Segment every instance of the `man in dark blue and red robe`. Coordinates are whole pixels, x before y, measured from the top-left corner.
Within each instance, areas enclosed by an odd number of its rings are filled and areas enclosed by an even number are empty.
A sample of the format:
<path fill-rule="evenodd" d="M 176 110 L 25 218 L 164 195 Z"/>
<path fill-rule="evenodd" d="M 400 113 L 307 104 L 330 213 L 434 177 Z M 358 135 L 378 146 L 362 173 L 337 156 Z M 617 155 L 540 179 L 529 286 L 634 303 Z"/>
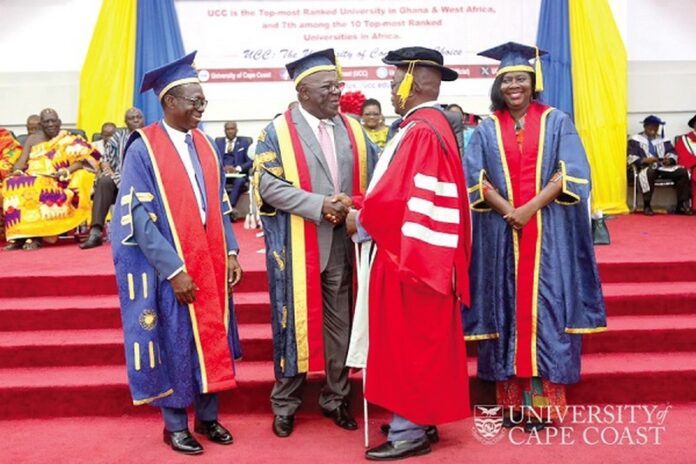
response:
<path fill-rule="evenodd" d="M 202 445 L 189 433 L 186 407 L 194 403 L 196 412 L 195 431 L 220 444 L 232 444 L 232 436 L 217 420 L 217 392 L 233 388 L 236 384 L 232 358 L 239 350 L 230 292 L 241 278 L 242 272 L 236 257 L 238 249 L 228 216 L 231 209 L 224 188 L 224 175 L 212 141 L 197 127 L 207 103 L 192 64 L 194 53 L 148 73 L 143 78 L 142 91 L 153 89 L 161 101 L 164 111 L 164 119 L 135 132 L 128 141 L 120 188 L 113 219 L 113 252 L 121 305 L 129 383 L 134 404 L 149 404 L 161 407 L 165 423 L 164 440 L 176 451 L 188 454 L 203 453 Z"/>

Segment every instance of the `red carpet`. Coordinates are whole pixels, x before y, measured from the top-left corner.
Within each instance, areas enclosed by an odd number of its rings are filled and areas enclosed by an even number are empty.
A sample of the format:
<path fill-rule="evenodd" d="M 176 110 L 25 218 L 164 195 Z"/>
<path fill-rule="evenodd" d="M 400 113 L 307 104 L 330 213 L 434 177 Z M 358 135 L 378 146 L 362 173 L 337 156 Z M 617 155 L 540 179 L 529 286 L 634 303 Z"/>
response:
<path fill-rule="evenodd" d="M 12 421 L 12 427 L 5 427 L 3 437 L 9 444 L 3 452 L 3 462 L 21 463 L 118 464 L 203 463 L 262 464 L 301 464 L 308 463 L 352 464 L 364 462 L 363 431 L 348 432 L 331 425 L 326 419 L 313 415 L 299 414 L 295 433 L 289 438 L 281 440 L 272 435 L 268 415 L 223 415 L 221 419 L 232 431 L 236 442 L 230 446 L 221 446 L 202 441 L 206 453 L 201 456 L 191 457 L 176 455 L 162 444 L 160 419 L 156 416 L 107 418 L 96 417 L 83 421 L 66 418 Z M 560 436 L 544 441 L 515 445 L 505 438 L 493 445 L 482 444 L 473 437 L 473 419 L 440 427 L 441 442 L 436 445 L 432 454 L 403 461 L 409 463 L 438 463 L 525 464 L 534 463 L 573 464 L 577 463 L 600 464 L 692 464 L 696 458 L 691 437 L 696 405 L 676 405 L 669 411 L 660 436 L 660 444 L 631 445 L 626 443 L 609 446 L 586 444 L 582 438 L 585 433 L 590 443 L 594 442 L 596 433 L 590 426 L 575 426 L 571 437 L 577 442 L 572 445 L 563 445 Z M 376 418 L 370 424 L 371 445 L 379 444 L 383 438 L 377 430 L 380 420 Z M 513 437 L 517 442 L 523 434 L 517 432 Z"/>
<path fill-rule="evenodd" d="M 696 225 L 696 218 L 673 215 L 661 215 L 650 217 L 636 214 L 614 218 L 607 221 L 611 236 L 612 246 L 600 246 L 596 248 L 603 283 L 630 282 L 649 282 L 682 281 L 696 282 L 696 243 L 694 232 Z"/>
<path fill-rule="evenodd" d="M 118 302 L 109 246 L 83 252 L 71 241 L 32 252 L 0 252 L 0 401 L 3 419 L 16 419 L 9 441 L 17 444 L 5 459 L 20 462 L 44 462 L 46 449 L 58 447 L 65 451 L 59 462 L 179 462 L 162 446 L 146 446 L 160 442 L 160 422 L 152 408 L 131 406 L 126 382 Z M 609 332 L 584 337 L 582 383 L 569 388 L 569 400 L 575 404 L 696 402 L 696 241 L 693 234 L 696 218 L 669 216 L 647 217 L 634 215 L 608 220 L 613 245 L 596 248 L 609 316 Z M 244 462 L 275 462 L 283 449 L 274 445 L 260 452 L 256 443 L 279 445 L 270 434 L 270 406 L 268 397 L 273 381 L 271 334 L 264 255 L 256 252 L 263 247 L 263 239 L 237 225 L 236 230 L 242 249 L 240 260 L 246 275 L 234 298 L 246 357 L 238 365 L 239 389 L 222 395 L 222 407 L 239 442 L 229 449 L 210 445 L 203 461 L 223 458 Z M 646 462 L 668 448 L 587 447 L 580 454 L 575 447 L 528 447 L 519 455 L 520 447 L 487 447 L 472 439 L 471 420 L 444 428 L 450 432 L 439 448 L 446 452 L 424 457 L 423 461 L 529 462 L 536 453 L 553 462 L 617 462 L 621 455 L 626 462 Z M 361 458 L 360 435 L 340 431 L 319 418 L 316 403 L 322 378 L 310 377 L 301 422 L 305 430 L 290 440 L 300 446 L 321 435 L 322 443 L 311 443 L 311 457 L 334 462 L 354 462 Z M 475 358 L 470 359 L 472 405 L 493 403 L 491 386 L 475 380 Z M 689 439 L 672 437 L 669 462 L 696 462 L 695 452 L 686 453 Z M 46 427 L 51 439 L 32 451 L 32 436 Z M 679 424 L 686 431 L 686 418 L 696 411 L 696 405 L 681 406 Z M 354 404 L 361 404 L 359 375 L 353 378 Z M 310 454 L 301 453 L 284 462 L 306 461 Z M 104 416 L 91 419 L 66 419 L 70 416 Z M 46 418 L 42 421 L 30 421 L 26 418 Z M 492 450 L 500 461 L 492 461 Z M 84 439 L 98 437 L 93 443 Z"/>

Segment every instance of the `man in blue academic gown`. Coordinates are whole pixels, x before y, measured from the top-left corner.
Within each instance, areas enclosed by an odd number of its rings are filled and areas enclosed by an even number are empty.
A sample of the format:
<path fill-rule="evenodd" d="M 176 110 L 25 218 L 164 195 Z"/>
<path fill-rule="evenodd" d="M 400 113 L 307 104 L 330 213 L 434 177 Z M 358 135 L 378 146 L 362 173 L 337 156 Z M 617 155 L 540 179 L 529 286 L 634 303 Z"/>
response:
<path fill-rule="evenodd" d="M 348 404 L 350 388 L 346 358 L 349 340 L 352 303 L 352 245 L 346 234 L 344 219 L 350 205 L 359 205 L 379 150 L 369 139 L 358 121 L 338 113 L 340 96 L 343 85 L 333 49 L 314 52 L 285 66 L 295 84 L 299 106 L 277 117 L 262 131 L 257 144 L 253 179 L 264 227 L 273 330 L 275 384 L 270 396 L 274 415 L 273 430 L 278 437 L 288 437 L 293 432 L 295 414 L 302 402 L 302 392 L 307 373 L 325 370 L 326 384 L 319 399 L 321 411 L 343 429 L 356 430 L 357 426 Z"/>
<path fill-rule="evenodd" d="M 164 441 L 176 451 L 188 454 L 200 454 L 204 449 L 189 431 L 186 408 L 193 403 L 196 411 L 195 431 L 220 444 L 232 444 L 232 436 L 217 420 L 217 392 L 236 386 L 232 356 L 238 349 L 236 326 L 230 300 L 231 288 L 241 280 L 242 272 L 236 257 L 238 249 L 228 215 L 231 209 L 224 190 L 224 178 L 220 162 L 211 140 L 197 128 L 207 103 L 192 63 L 195 52 L 174 62 L 149 72 L 144 76 L 141 91 L 153 89 L 160 99 L 164 112 L 164 119 L 136 131 L 128 142 L 119 193 L 114 214 L 113 253 L 121 305 L 129 383 L 134 404 L 149 404 L 161 407 L 165 424 Z"/>

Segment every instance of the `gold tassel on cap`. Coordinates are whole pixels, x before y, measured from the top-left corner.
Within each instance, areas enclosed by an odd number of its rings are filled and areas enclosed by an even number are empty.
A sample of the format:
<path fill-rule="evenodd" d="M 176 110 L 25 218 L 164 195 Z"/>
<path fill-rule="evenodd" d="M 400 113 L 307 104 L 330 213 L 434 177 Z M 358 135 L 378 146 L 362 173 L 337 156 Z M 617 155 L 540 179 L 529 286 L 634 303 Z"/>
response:
<path fill-rule="evenodd" d="M 538 47 L 535 47 L 536 52 L 535 63 L 535 71 L 536 79 L 535 92 L 542 92 L 544 89 L 542 69 L 542 66 L 539 54 L 539 50 Z"/>
<path fill-rule="evenodd" d="M 343 76 L 342 67 L 337 56 L 335 58 L 335 66 L 338 80 L 342 80 Z"/>
<path fill-rule="evenodd" d="M 415 67 L 416 61 L 411 61 L 408 67 L 407 72 L 399 86 L 397 92 L 397 96 L 400 98 L 399 103 L 401 108 L 405 108 L 405 104 L 410 94 L 413 82 L 413 71 Z"/>

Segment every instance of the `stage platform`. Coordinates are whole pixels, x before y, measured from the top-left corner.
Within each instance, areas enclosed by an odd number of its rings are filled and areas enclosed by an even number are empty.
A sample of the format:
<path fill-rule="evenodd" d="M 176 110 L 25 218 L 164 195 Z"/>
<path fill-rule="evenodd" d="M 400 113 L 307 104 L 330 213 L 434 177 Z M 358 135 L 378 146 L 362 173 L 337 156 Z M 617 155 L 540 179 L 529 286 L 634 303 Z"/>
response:
<path fill-rule="evenodd" d="M 31 457 L 30 440 L 19 437 L 25 432 L 47 434 L 79 441 L 66 445 L 71 459 L 61 459 L 54 454 L 45 460 L 68 462 L 178 462 L 161 443 L 160 426 L 154 408 L 131 406 L 126 379 L 117 295 L 110 246 L 82 251 L 70 240 L 32 252 L 0 252 L 0 399 L 3 427 Z M 582 383 L 569 388 L 569 401 L 574 404 L 681 403 L 696 402 L 696 235 L 696 217 L 625 215 L 607 220 L 613 244 L 596 248 L 608 313 L 609 331 L 584 337 Z M 210 445 L 210 457 L 235 459 L 235 448 L 246 448 L 244 462 L 273 462 L 279 453 L 265 448 L 313 440 L 305 433 L 317 438 L 317 456 L 332 462 L 354 462 L 361 458 L 361 433 L 342 432 L 319 415 L 317 401 L 322 376 L 310 376 L 298 427 L 291 440 L 281 443 L 270 434 L 270 392 L 273 381 L 271 330 L 263 245 L 257 230 L 244 230 L 239 223 L 234 225 L 241 248 L 240 260 L 246 276 L 234 295 L 245 357 L 238 364 L 239 389 L 221 395 L 221 410 L 242 441 L 257 440 L 263 445 L 255 450 L 249 442 L 224 449 Z M 449 452 L 462 457 L 455 462 L 472 459 L 467 453 L 455 451 L 456 444 L 482 447 L 480 458 L 489 463 L 481 444 L 471 440 L 471 420 L 447 427 L 455 436 L 443 440 L 443 448 L 453 447 L 446 453 L 432 455 L 444 463 Z M 475 379 L 476 363 L 473 355 L 469 363 L 473 404 L 492 403 L 492 386 Z M 85 451 L 118 445 L 113 434 L 124 438 L 124 451 L 82 459 Z M 361 413 L 360 378 L 354 374 L 352 382 L 356 413 Z M 137 449 L 153 447 L 157 451 L 144 461 L 137 461 Z M 683 421 L 696 410 L 696 405 L 680 405 Z M 334 460 L 328 453 L 332 448 L 348 454 Z M 683 449 L 668 461 L 682 463 Z M 21 459 L 21 452 L 12 455 L 15 462 L 40 462 Z M 637 454 L 627 454 L 632 462 L 641 462 Z M 85 443 L 90 440 L 101 441 L 103 446 Z M 251 437 L 245 430 L 260 430 Z M 687 443 L 674 443 L 674 451 Z M 326 427 L 326 444 L 320 437 Z M 597 455 L 596 462 L 610 462 Z"/>

